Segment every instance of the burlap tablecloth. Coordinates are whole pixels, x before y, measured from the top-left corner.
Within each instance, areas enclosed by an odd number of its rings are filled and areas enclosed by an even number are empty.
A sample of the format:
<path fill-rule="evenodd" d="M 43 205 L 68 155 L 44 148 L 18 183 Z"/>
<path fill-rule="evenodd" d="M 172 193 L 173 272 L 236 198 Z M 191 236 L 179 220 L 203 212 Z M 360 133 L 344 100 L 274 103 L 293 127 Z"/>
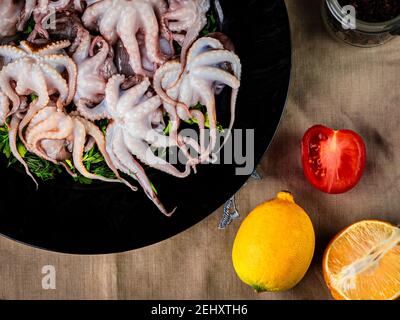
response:
<path fill-rule="evenodd" d="M 400 40 L 395 40 L 386 45 L 372 49 L 360 49 L 347 46 L 333 40 L 324 29 L 320 15 L 320 0 L 287 0 L 293 38 L 293 76 L 287 108 L 277 135 L 259 168 L 264 177 L 263 181 L 251 181 L 237 194 L 237 206 L 243 216 L 224 231 L 217 230 L 217 226 L 222 209 L 189 230 L 166 241 L 146 248 L 123 254 L 102 256 L 76 256 L 51 253 L 31 248 L 3 238 L 0 239 L 0 299 L 329 299 L 330 295 L 324 284 L 321 272 L 321 260 L 323 251 L 330 238 L 342 228 L 353 222 L 367 218 L 379 218 L 400 223 L 399 181 L 400 177 L 400 120 L 398 116 L 400 104 Z M 257 204 L 274 196 L 281 189 L 292 190 L 298 203 L 308 211 L 314 223 L 317 237 L 316 252 L 311 268 L 301 283 L 291 291 L 277 294 L 257 294 L 239 281 L 234 272 L 230 258 L 232 242 L 241 220 Z M 335 196 L 322 194 L 311 187 L 303 177 L 300 161 L 300 140 L 306 129 L 317 122 L 338 128 L 348 128 L 358 131 L 366 140 L 368 160 L 365 175 L 357 188 L 347 194 Z M 56 290 L 42 290 L 42 269 L 43 265 L 54 265 L 56 269 Z"/>

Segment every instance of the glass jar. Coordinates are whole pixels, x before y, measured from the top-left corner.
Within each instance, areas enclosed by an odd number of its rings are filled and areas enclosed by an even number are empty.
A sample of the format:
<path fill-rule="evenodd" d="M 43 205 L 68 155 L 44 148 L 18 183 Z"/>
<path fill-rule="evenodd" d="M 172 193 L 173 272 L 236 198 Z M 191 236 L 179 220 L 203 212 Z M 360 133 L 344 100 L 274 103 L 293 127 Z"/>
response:
<path fill-rule="evenodd" d="M 322 0 L 322 14 L 324 22 L 327 27 L 329 32 L 336 38 L 349 44 L 360 47 L 374 47 L 386 43 L 398 35 L 400 35 L 400 16 L 385 22 L 378 22 L 370 23 L 356 19 L 356 11 L 354 16 L 351 11 L 346 10 L 339 4 L 338 0 Z"/>

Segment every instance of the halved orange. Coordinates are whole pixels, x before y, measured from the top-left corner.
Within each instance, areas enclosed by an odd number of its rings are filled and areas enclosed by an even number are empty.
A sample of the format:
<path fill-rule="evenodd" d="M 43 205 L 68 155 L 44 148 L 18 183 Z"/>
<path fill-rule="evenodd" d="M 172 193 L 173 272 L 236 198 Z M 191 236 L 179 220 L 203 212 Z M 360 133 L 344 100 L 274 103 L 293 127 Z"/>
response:
<path fill-rule="evenodd" d="M 325 252 L 323 260 L 323 272 L 325 280 L 334 298 L 341 300 L 392 300 L 397 299 L 400 295 L 400 228 L 383 221 L 368 220 L 356 223 L 350 226 L 337 235 L 328 246 Z"/>

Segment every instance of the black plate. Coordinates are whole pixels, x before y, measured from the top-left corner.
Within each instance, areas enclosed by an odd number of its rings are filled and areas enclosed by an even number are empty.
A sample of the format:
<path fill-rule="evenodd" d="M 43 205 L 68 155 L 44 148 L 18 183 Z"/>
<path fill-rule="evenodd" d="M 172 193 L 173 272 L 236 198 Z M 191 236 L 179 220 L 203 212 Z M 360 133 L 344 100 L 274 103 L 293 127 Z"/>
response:
<path fill-rule="evenodd" d="M 199 222 L 219 207 L 243 185 L 248 177 L 235 175 L 235 165 L 204 165 L 199 167 L 197 174 L 182 180 L 158 173 L 151 177 L 159 192 L 162 200 L 169 209 L 176 205 L 179 207 L 171 219 L 164 217 L 142 192 L 132 193 L 127 187 L 98 183 L 88 186 L 77 185 L 70 178 L 62 177 L 52 182 L 42 183 L 37 192 L 30 179 L 21 172 L 7 168 L 1 163 L 0 172 L 2 188 L 1 194 L 0 233 L 23 243 L 51 250 L 68 253 L 93 254 L 121 252 L 150 245 L 175 235 Z M 291 69 L 291 54 L 290 31 L 286 8 L 283 0 L 251 0 L 243 1 L 219 0 L 225 16 L 222 31 L 230 36 L 243 63 L 243 77 L 237 107 L 235 128 L 255 128 L 255 159 L 257 164 L 272 139 L 280 120 L 286 99 Z M 219 99 L 220 119 L 230 119 L 227 113 L 229 93 L 224 93 Z"/>

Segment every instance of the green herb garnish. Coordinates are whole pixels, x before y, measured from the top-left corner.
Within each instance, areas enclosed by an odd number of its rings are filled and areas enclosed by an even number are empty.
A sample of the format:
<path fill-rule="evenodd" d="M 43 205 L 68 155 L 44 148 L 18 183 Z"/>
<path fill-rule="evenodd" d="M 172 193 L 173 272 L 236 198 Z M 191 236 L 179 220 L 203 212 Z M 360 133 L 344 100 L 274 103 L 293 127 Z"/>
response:
<path fill-rule="evenodd" d="M 83 155 L 83 163 L 86 169 L 90 172 L 96 175 L 102 176 L 106 178 L 114 179 L 116 177 L 114 173 L 108 166 L 103 156 L 97 148 L 96 145 Z M 71 171 L 77 175 L 74 180 L 82 184 L 91 184 L 92 180 L 81 175 L 76 169 L 71 160 L 66 160 L 66 162 Z"/>
<path fill-rule="evenodd" d="M 206 36 L 211 33 L 215 32 L 219 29 L 218 28 L 217 20 L 213 11 L 214 10 L 210 10 L 207 14 L 207 23 L 206 25 L 201 32 L 202 37 L 203 36 Z"/>
<path fill-rule="evenodd" d="M 153 183 L 150 181 L 150 184 L 152 189 L 157 196 L 158 194 L 158 192 Z"/>
<path fill-rule="evenodd" d="M 10 159 L 11 155 L 11 152 L 9 142 L 9 138 L 8 129 L 7 125 L 3 125 L 5 126 L 0 127 L 0 152 L 5 155 L 7 159 Z"/>
<path fill-rule="evenodd" d="M 172 128 L 172 121 L 170 120 L 169 119 L 168 124 L 163 131 L 163 132 L 165 135 L 169 135 L 170 132 Z"/>
<path fill-rule="evenodd" d="M 35 27 L 35 22 L 33 17 L 31 17 L 28 22 L 23 32 L 24 35 L 30 35 L 34 29 Z"/>
<path fill-rule="evenodd" d="M 56 178 L 56 175 L 62 172 L 61 168 L 58 166 L 35 155 L 28 153 L 24 158 L 31 172 L 39 178 L 44 181 L 52 180 Z"/>
<path fill-rule="evenodd" d="M 103 119 L 101 120 L 95 121 L 96 124 L 100 129 L 103 133 L 105 136 L 107 129 L 107 128 L 109 124 L 109 120 L 107 119 Z"/>
<path fill-rule="evenodd" d="M 30 103 L 37 99 L 38 97 L 38 96 L 34 94 L 30 94 L 28 97 L 28 102 Z"/>

